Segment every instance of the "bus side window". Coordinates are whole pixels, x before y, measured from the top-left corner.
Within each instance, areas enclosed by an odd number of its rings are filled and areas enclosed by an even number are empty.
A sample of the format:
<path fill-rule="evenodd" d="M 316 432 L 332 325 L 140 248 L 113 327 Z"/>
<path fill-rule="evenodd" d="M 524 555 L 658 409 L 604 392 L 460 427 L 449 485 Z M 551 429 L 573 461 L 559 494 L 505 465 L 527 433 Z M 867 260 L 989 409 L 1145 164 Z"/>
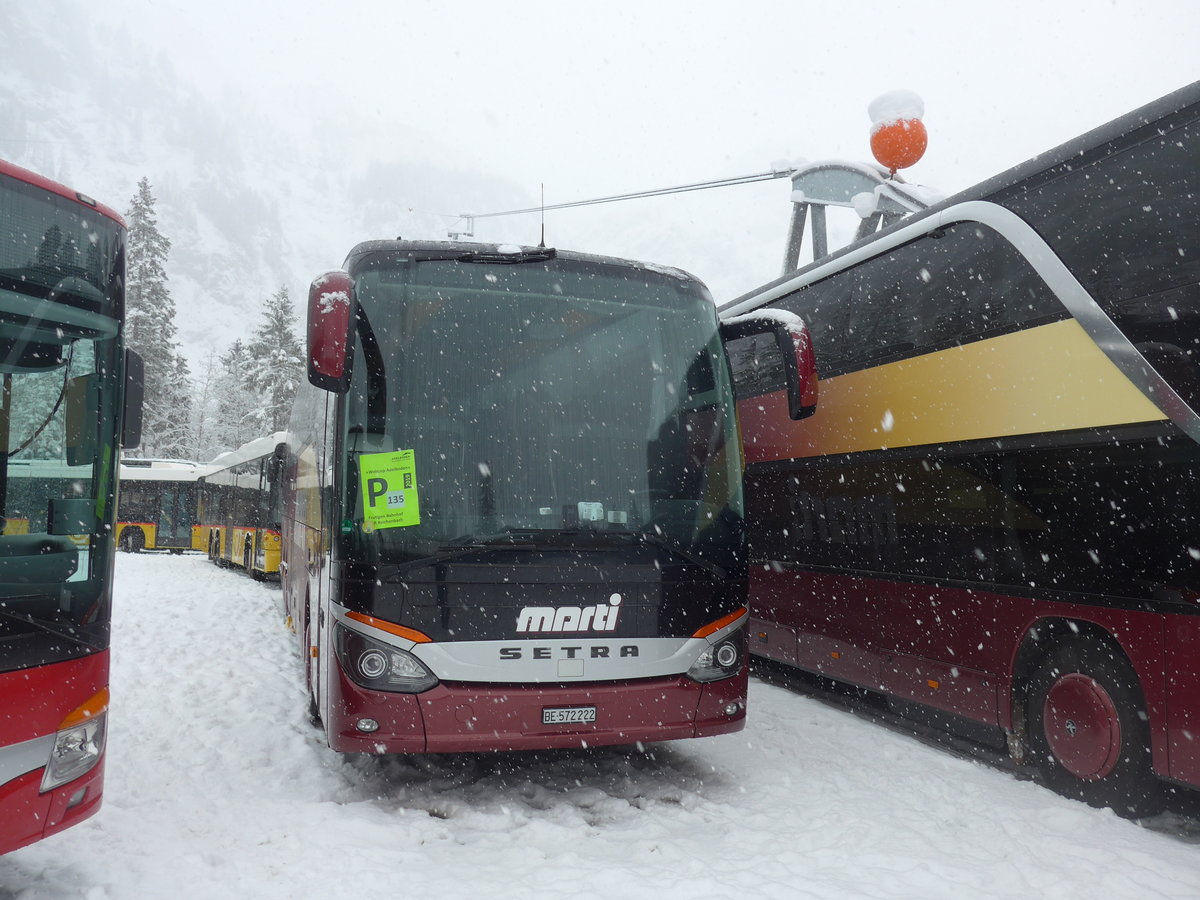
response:
<path fill-rule="evenodd" d="M 987 226 L 973 222 L 964 222 L 947 228 L 938 236 L 916 244 L 925 252 L 918 261 L 923 273 L 918 308 L 923 311 L 919 318 L 927 325 L 917 341 L 922 348 L 937 349 L 969 342 L 1038 321 L 1064 317 L 1065 310 L 1027 260 L 1002 236 Z"/>

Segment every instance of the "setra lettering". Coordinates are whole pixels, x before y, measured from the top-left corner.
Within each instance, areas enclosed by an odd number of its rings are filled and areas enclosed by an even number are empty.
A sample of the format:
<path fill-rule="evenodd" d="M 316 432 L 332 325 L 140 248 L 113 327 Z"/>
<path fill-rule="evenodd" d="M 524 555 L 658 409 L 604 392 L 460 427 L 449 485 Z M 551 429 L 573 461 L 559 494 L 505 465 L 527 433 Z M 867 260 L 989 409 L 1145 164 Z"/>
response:
<path fill-rule="evenodd" d="M 504 661 L 517 660 L 528 658 L 539 660 L 568 659 L 579 659 L 584 658 L 582 651 L 587 650 L 587 657 L 593 659 L 636 658 L 640 656 L 640 647 L 634 643 L 626 645 L 603 645 L 586 648 L 579 646 L 565 646 L 551 647 L 545 646 L 523 647 L 503 647 L 499 649 L 499 660 Z"/>

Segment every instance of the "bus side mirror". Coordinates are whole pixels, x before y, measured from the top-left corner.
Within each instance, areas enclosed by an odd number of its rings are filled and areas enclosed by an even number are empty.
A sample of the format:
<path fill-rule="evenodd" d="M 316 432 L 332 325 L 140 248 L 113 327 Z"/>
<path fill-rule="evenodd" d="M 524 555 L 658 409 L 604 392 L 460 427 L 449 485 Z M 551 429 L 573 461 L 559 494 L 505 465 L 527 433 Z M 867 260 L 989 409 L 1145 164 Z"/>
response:
<path fill-rule="evenodd" d="M 352 280 L 345 271 L 333 271 L 321 276 L 312 282 L 309 291 L 307 339 L 308 365 L 308 379 L 314 386 L 337 393 L 344 393 L 348 390 L 351 370 Z"/>
<path fill-rule="evenodd" d="M 127 349 L 125 353 L 124 397 L 121 442 L 122 448 L 133 448 L 140 445 L 143 421 L 144 391 L 144 365 L 142 357 L 134 351 Z"/>
<path fill-rule="evenodd" d="M 801 318 L 793 313 L 778 309 L 764 308 L 742 316 L 732 318 L 720 324 L 722 337 L 725 342 L 760 334 L 772 334 L 782 361 L 791 420 L 801 420 L 816 412 L 818 397 L 818 383 L 815 355 L 809 331 Z"/>

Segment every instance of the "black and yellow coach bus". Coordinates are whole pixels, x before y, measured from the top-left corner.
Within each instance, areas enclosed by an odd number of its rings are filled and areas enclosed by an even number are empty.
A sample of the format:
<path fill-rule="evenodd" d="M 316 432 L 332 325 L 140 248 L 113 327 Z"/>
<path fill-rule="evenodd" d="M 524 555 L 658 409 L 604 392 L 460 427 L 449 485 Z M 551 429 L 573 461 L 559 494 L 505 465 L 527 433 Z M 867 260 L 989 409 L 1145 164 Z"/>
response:
<path fill-rule="evenodd" d="M 808 420 L 790 420 L 770 366 L 757 365 L 753 343 L 730 346 L 747 454 L 747 522 L 751 545 L 752 652 L 882 694 L 898 709 L 1004 742 L 1016 761 L 1035 763 L 1047 783 L 1069 795 L 1136 815 L 1159 807 L 1167 785 L 1200 786 L 1200 275 L 1200 87 L 1197 82 L 721 307 L 724 318 L 772 307 L 797 313 L 810 327 L 820 380 L 821 406 Z"/>

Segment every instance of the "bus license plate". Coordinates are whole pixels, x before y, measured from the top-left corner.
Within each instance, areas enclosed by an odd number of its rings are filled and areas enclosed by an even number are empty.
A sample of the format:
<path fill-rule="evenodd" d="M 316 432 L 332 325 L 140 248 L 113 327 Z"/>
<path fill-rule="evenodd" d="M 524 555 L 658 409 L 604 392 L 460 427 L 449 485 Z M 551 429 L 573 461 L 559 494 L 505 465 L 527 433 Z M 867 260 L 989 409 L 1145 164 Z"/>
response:
<path fill-rule="evenodd" d="M 596 722 L 596 706 L 585 706 L 583 707 L 543 708 L 542 713 L 543 725 L 556 724 L 591 723 Z"/>

